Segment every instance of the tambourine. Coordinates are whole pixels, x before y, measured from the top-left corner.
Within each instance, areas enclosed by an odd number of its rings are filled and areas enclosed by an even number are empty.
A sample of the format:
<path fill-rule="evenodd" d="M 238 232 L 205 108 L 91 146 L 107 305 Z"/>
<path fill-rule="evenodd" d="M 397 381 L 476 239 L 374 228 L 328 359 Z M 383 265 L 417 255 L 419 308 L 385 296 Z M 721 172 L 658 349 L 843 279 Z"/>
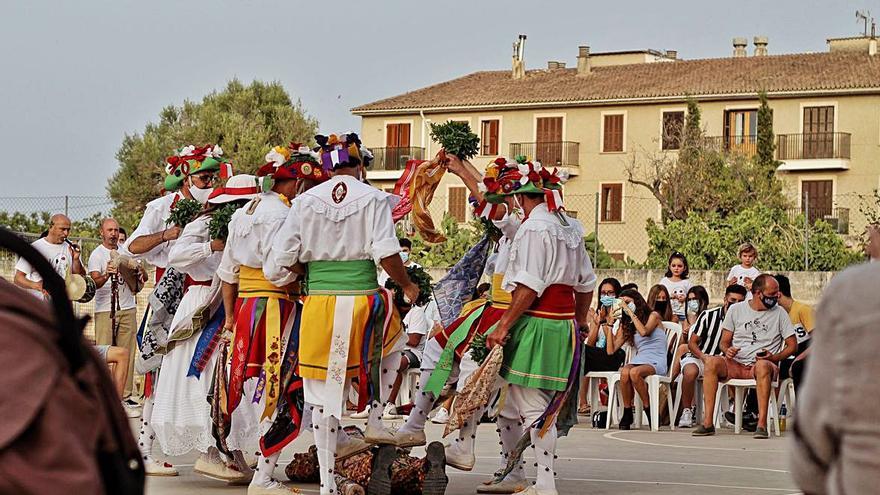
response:
<path fill-rule="evenodd" d="M 85 276 L 77 274 L 68 274 L 65 280 L 65 284 L 68 296 L 73 301 L 81 303 L 86 303 L 92 300 L 96 294 L 97 288 L 96 284 L 90 276 Z"/>

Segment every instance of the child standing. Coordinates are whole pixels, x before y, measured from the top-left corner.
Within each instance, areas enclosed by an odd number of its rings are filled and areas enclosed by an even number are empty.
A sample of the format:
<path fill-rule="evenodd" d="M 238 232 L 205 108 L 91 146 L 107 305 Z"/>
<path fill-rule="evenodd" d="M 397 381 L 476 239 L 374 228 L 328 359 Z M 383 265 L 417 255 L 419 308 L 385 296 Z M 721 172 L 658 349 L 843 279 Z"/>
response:
<path fill-rule="evenodd" d="M 676 251 L 671 254 L 668 260 L 668 268 L 664 278 L 661 279 L 660 284 L 667 288 L 669 295 L 670 305 L 673 315 L 677 318 L 677 322 L 686 320 L 686 300 L 687 294 L 693 284 L 688 278 L 689 274 L 689 268 L 687 260 L 684 254 Z"/>
<path fill-rule="evenodd" d="M 738 257 L 741 263 L 732 267 L 728 275 L 728 285 L 740 285 L 746 288 L 748 293 L 747 300 L 751 298 L 751 288 L 753 280 L 762 272 L 754 266 L 758 253 L 757 248 L 752 244 L 747 242 L 740 245 L 738 252 Z"/>

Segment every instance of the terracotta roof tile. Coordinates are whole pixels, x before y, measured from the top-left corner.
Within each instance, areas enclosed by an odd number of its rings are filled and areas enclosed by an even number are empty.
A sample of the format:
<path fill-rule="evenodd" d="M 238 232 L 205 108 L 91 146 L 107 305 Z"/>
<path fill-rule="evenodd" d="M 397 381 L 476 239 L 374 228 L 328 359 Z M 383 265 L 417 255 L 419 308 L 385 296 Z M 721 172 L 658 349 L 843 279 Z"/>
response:
<path fill-rule="evenodd" d="M 511 106 L 533 104 L 582 102 L 696 95 L 702 96 L 755 93 L 763 88 L 769 93 L 874 88 L 880 88 L 880 56 L 848 53 L 815 53 L 753 57 L 706 59 L 660 63 L 648 63 L 594 68 L 589 75 L 578 77 L 576 69 L 530 70 L 522 80 L 513 80 L 509 71 L 483 71 L 353 108 L 352 113 L 419 109 L 481 106 Z"/>

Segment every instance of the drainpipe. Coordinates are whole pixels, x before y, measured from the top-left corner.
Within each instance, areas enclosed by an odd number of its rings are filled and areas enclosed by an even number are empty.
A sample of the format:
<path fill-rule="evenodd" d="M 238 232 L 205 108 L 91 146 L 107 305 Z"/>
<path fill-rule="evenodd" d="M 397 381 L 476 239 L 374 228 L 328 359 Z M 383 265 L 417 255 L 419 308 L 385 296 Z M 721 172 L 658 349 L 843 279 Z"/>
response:
<path fill-rule="evenodd" d="M 427 140 L 428 126 L 429 120 L 428 122 L 426 118 L 423 110 L 420 110 L 419 112 L 421 119 L 422 130 L 421 135 L 421 146 L 425 152 L 425 159 L 429 159 L 430 153 L 429 147 L 431 143 Z"/>

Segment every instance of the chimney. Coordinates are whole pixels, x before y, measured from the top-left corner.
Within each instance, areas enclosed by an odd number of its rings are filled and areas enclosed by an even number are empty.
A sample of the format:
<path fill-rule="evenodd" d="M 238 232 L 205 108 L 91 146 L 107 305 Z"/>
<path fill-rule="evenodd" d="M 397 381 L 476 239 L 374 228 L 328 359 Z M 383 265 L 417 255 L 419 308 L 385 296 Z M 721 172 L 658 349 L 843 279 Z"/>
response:
<path fill-rule="evenodd" d="M 579 51 L 577 59 L 577 75 L 588 75 L 591 71 L 589 55 L 590 56 L 590 46 L 578 46 Z"/>
<path fill-rule="evenodd" d="M 513 45 L 512 70 L 512 79 L 521 79 L 525 76 L 524 59 L 524 48 L 526 37 L 524 34 L 520 34 L 517 41 Z"/>
<path fill-rule="evenodd" d="M 769 42 L 768 37 L 764 36 L 754 36 L 753 41 L 755 47 L 754 52 L 754 56 L 764 56 L 768 55 L 768 51 L 767 47 Z"/>
<path fill-rule="evenodd" d="M 555 61 L 548 61 L 548 65 L 547 66 L 548 70 L 564 69 L 566 65 L 565 62 Z"/>
<path fill-rule="evenodd" d="M 674 60 L 678 59 L 677 58 L 677 51 L 675 50 L 666 50 L 665 54 L 666 58 Z"/>
<path fill-rule="evenodd" d="M 748 42 L 746 38 L 738 37 L 733 39 L 733 45 L 734 49 L 733 53 L 733 57 L 746 57 L 747 53 L 746 49 Z"/>

